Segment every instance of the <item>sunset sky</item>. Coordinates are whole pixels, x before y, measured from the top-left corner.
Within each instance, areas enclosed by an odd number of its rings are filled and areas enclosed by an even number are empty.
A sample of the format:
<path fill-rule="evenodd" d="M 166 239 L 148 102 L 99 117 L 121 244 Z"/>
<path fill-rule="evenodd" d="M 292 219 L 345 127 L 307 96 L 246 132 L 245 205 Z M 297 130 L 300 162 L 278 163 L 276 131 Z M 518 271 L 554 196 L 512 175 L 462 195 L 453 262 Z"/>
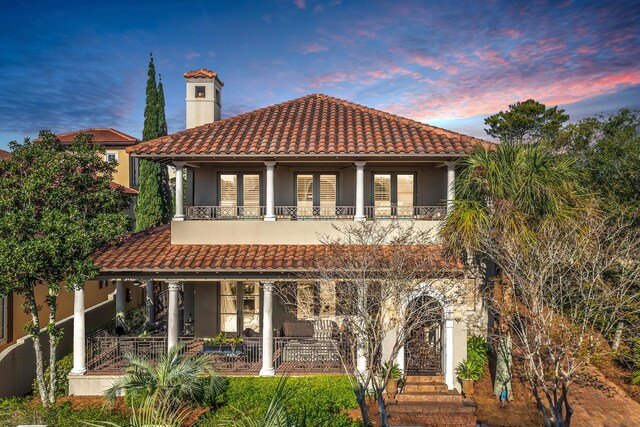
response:
<path fill-rule="evenodd" d="M 611 112 L 625 106 L 640 108 L 640 1 L 523 1 L 454 2 L 313 0 L 241 1 L 193 1 L 171 2 L 134 0 L 93 2 L 0 1 L 0 149 L 10 140 L 37 135 L 39 128 L 62 132 L 91 127 L 112 127 L 140 138 L 142 127 L 148 57 L 151 50 L 165 86 L 169 132 L 176 132 L 185 128 L 184 71 L 205 67 L 218 73 L 225 84 L 222 95 L 224 117 L 309 94 L 323 93 L 483 138 L 483 119 L 516 101 L 533 98 L 549 105 L 561 104 L 574 120 L 601 112 Z"/>

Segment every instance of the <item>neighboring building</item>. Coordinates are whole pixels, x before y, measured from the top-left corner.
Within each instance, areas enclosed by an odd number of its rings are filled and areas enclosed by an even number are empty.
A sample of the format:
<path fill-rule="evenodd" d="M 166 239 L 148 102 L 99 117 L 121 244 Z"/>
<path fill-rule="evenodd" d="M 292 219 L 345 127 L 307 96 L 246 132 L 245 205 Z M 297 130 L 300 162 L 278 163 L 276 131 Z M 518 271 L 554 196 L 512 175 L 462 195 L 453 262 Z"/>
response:
<path fill-rule="evenodd" d="M 105 160 L 110 161 L 114 160 L 118 162 L 118 166 L 113 178 L 113 182 L 118 185 L 124 187 L 129 194 L 137 194 L 137 191 L 139 183 L 139 160 L 130 158 L 129 152 L 128 154 L 125 148 L 138 144 L 141 140 L 111 128 L 89 128 L 60 134 L 56 135 L 63 145 L 70 145 L 79 133 L 93 134 L 92 141 L 105 147 Z"/>
<path fill-rule="evenodd" d="M 11 156 L 11 153 L 7 151 L 3 150 L 0 149 L 0 160 L 8 158 Z"/>
<path fill-rule="evenodd" d="M 166 333 L 152 339 L 105 337 L 86 343 L 83 336 L 75 337 L 74 374 L 89 372 L 93 375 L 70 375 L 71 394 L 97 394 L 110 384 L 113 374 L 122 373 L 122 344 L 149 355 L 149 345 L 160 353 L 180 341 L 186 342 L 188 351 L 201 351 L 202 339 L 221 333 L 245 336 L 245 352 L 218 360 L 217 370 L 269 375 L 285 368 L 306 373 L 340 371 L 334 340 L 314 341 L 324 327 L 341 324 L 345 317 L 330 308 L 321 310 L 306 307 L 297 313 L 319 312 L 311 328 L 304 322 L 304 335 L 290 337 L 292 321 L 305 315 L 288 313 L 272 290 L 282 281 L 294 282 L 300 289 L 309 285 L 299 280 L 298 272 L 311 260 L 318 249 L 318 234 L 335 233 L 331 225 L 359 221 L 412 220 L 416 227 L 434 232 L 454 197 L 455 161 L 469 154 L 476 145 L 488 142 L 318 93 L 219 121 L 221 83 L 214 72 L 199 70 L 185 74 L 187 89 L 187 130 L 133 146 L 126 150 L 132 157 L 175 165 L 177 179 L 175 216 L 171 224 L 124 237 L 120 244 L 100 250 L 95 259 L 102 272 L 100 278 L 123 282 L 146 281 L 150 291 L 152 281 L 164 283 L 169 293 Z M 466 295 L 459 312 L 447 295 L 438 295 L 426 289 L 420 297 L 438 299 L 442 307 L 441 321 L 423 335 L 423 340 L 403 349 L 398 361 L 402 369 L 429 372 L 442 376 L 449 390 L 455 387 L 454 368 L 466 355 L 466 333 L 486 329 L 487 313 L 477 292 L 481 278 L 455 278 Z M 452 269 L 462 269 L 460 261 L 450 260 Z M 317 298 L 310 298 L 303 304 L 322 304 Z M 308 336 L 315 344 L 306 345 L 300 336 Z M 424 357 L 413 359 L 408 355 L 422 352 Z M 182 174 L 187 173 L 186 188 L 182 185 Z M 77 322 L 82 323 L 82 311 L 77 311 Z M 274 337 L 274 329 L 283 333 Z"/>

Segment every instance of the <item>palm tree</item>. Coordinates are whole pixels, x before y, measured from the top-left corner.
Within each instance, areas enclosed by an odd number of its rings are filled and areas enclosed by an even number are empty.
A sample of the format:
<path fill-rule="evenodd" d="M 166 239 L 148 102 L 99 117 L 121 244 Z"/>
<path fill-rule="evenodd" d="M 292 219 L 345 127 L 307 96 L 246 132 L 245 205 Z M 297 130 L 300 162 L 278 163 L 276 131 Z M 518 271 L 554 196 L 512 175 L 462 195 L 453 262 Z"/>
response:
<path fill-rule="evenodd" d="M 198 404 L 215 404 L 216 396 L 225 391 L 226 385 L 226 379 L 218 375 L 209 361 L 202 355 L 195 355 L 186 357 L 182 354 L 183 344 L 175 346 L 155 363 L 128 353 L 125 357 L 128 362 L 127 374 L 116 381 L 113 386 L 103 393 L 112 403 L 118 395 L 124 392 L 135 400 L 144 400 L 153 396 L 159 396 L 159 400 L 166 399 L 178 405 L 185 403 Z"/>
<path fill-rule="evenodd" d="M 478 146 L 471 155 L 459 161 L 453 209 L 447 216 L 442 226 L 441 234 L 450 247 L 458 253 L 482 252 L 480 235 L 493 230 L 515 230 L 524 238 L 532 238 L 535 230 L 542 221 L 568 221 L 579 211 L 584 199 L 577 184 L 578 177 L 573 158 L 565 156 L 557 156 L 544 144 L 517 144 L 505 143 L 490 147 Z"/>
<path fill-rule="evenodd" d="M 177 405 L 169 399 L 156 394 L 148 397 L 139 403 L 140 407 L 133 407 L 131 415 L 128 423 L 122 426 L 116 423 L 107 421 L 84 422 L 84 424 L 93 427 L 147 427 L 152 426 L 175 427 L 181 427 L 189 416 L 189 408 L 185 405 Z"/>
<path fill-rule="evenodd" d="M 537 230 L 543 229 L 544 224 L 560 224 L 570 221 L 586 211 L 588 199 L 578 184 L 578 174 L 572 157 L 555 155 L 548 146 L 542 143 L 530 144 L 503 143 L 490 147 L 478 146 L 470 156 L 461 160 L 455 189 L 456 195 L 452 210 L 444 220 L 440 233 L 450 249 L 455 253 L 480 262 L 485 260 L 486 244 L 503 233 L 520 237 L 523 242 L 535 242 Z M 495 391 L 499 396 L 504 388 L 511 399 L 511 339 L 509 330 L 502 330 L 497 342 L 497 361 Z M 496 299 L 502 298 L 500 292 L 496 289 Z"/>

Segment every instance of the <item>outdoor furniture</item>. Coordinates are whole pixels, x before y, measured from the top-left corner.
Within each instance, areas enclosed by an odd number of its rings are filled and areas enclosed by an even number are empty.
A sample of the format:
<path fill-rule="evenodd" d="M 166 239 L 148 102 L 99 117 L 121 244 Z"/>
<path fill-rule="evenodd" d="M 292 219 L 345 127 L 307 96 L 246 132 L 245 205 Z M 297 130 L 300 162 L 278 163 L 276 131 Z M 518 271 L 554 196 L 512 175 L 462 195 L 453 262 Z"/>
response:
<path fill-rule="evenodd" d="M 283 344 L 282 358 L 283 362 L 316 362 L 339 361 L 338 342 L 336 338 L 338 331 L 337 324 L 331 320 L 300 320 L 283 322 L 281 329 L 281 336 L 279 339 Z"/>

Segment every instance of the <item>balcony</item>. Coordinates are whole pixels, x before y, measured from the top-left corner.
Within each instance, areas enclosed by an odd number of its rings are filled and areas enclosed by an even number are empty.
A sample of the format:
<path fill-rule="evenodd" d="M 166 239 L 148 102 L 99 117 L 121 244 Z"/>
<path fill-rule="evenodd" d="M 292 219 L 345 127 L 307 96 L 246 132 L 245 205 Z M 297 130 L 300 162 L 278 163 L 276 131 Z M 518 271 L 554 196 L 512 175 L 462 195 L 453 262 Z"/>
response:
<path fill-rule="evenodd" d="M 364 214 L 367 220 L 415 220 L 438 221 L 443 219 L 446 215 L 446 206 L 364 206 Z M 344 219 L 353 220 L 356 214 L 356 206 L 316 207 L 280 206 L 275 206 L 275 216 L 277 220 L 301 221 L 312 220 L 318 220 L 331 221 Z M 248 207 L 201 206 L 189 206 L 187 210 L 186 220 L 263 220 L 266 213 L 266 207 L 262 206 Z"/>

